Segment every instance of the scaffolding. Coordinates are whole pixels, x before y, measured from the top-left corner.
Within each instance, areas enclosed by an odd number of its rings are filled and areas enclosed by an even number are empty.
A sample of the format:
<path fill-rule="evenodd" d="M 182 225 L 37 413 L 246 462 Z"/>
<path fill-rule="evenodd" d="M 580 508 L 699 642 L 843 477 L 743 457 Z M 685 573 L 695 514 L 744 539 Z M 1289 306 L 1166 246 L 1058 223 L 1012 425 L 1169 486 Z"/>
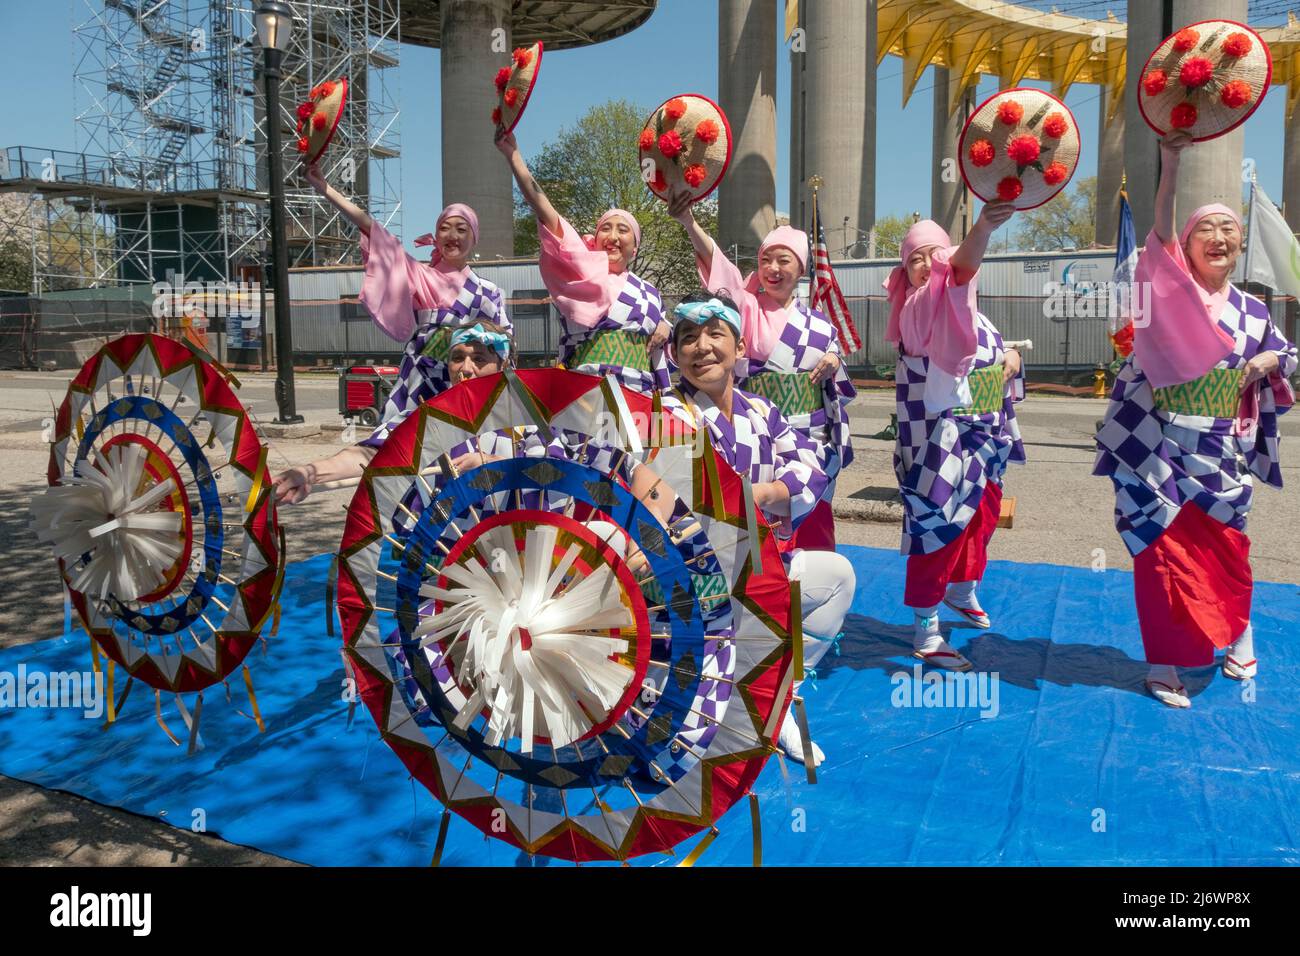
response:
<path fill-rule="evenodd" d="M 12 196 L 0 221 L 0 248 L 30 250 L 31 290 L 37 294 L 57 289 L 130 285 L 176 279 L 240 279 L 265 262 L 269 241 L 265 153 L 267 119 L 254 21 L 255 0 L 74 0 L 74 80 L 79 152 L 12 146 L 0 151 L 0 193 Z M 400 229 L 400 145 L 396 77 L 400 39 L 400 0 L 296 1 L 293 45 L 284 58 L 279 121 L 285 146 L 287 237 L 292 265 L 347 264 L 360 259 L 355 228 L 312 190 L 298 173 L 295 108 L 320 81 L 348 76 L 350 97 L 323 169 L 330 181 L 389 228 Z"/>

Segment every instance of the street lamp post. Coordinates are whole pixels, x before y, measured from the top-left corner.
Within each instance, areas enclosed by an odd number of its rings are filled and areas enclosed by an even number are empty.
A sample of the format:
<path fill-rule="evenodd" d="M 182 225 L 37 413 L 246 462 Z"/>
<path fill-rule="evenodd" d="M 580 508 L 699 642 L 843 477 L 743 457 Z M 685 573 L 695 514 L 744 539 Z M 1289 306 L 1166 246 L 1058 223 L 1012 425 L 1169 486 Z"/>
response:
<path fill-rule="evenodd" d="M 301 424 L 305 420 L 296 411 L 293 371 L 293 352 L 289 306 L 288 255 L 286 244 L 284 201 L 284 183 L 281 148 L 280 87 L 282 57 L 290 44 L 293 28 L 292 8 L 278 0 L 263 0 L 254 16 L 258 40 L 264 52 L 264 76 L 266 103 L 268 161 L 268 183 L 271 217 L 271 240 L 275 295 L 277 372 L 275 393 L 279 414 L 276 424 Z"/>

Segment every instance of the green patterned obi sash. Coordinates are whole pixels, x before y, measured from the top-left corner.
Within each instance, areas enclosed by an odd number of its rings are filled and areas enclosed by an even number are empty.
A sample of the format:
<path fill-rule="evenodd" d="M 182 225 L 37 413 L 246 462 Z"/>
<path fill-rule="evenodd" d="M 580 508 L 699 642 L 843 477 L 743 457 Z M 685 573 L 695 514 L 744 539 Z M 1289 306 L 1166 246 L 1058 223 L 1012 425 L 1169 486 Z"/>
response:
<path fill-rule="evenodd" d="M 1172 386 L 1153 389 L 1155 406 L 1163 411 L 1178 414 L 1230 419 L 1236 417 L 1240 399 L 1240 384 L 1244 370 L 1215 368 L 1193 381 Z"/>
<path fill-rule="evenodd" d="M 811 381 L 810 372 L 785 373 L 768 370 L 749 377 L 740 383 L 741 388 L 767 400 L 778 408 L 786 417 L 809 414 L 823 408 L 822 387 Z"/>
<path fill-rule="evenodd" d="M 649 353 L 649 339 L 646 335 L 622 330 L 610 329 L 599 331 L 576 346 L 566 364 L 570 369 L 585 365 L 598 365 L 622 367 L 648 373 L 653 371 Z"/>
<path fill-rule="evenodd" d="M 430 357 L 444 364 L 449 363 L 450 355 L 450 344 L 453 328 L 449 326 L 440 326 L 426 340 L 419 354 Z"/>
<path fill-rule="evenodd" d="M 1002 362 L 972 370 L 967 377 L 972 397 L 971 405 L 952 408 L 952 413 L 967 415 L 994 413 L 1002 410 L 1004 402 L 1005 384 L 1003 379 L 1004 367 Z"/>

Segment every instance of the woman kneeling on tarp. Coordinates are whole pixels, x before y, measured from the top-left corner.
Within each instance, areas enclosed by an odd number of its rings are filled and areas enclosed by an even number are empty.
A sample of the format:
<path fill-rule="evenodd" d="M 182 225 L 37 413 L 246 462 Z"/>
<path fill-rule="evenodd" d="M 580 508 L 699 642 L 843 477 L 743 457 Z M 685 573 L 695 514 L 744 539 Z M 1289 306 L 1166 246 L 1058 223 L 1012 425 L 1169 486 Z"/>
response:
<path fill-rule="evenodd" d="M 673 312 L 672 359 L 681 371 L 678 387 L 663 394 L 663 408 L 695 427 L 706 427 L 713 449 L 741 475 L 750 478 L 756 508 L 777 528 L 790 579 L 801 582 L 805 667 L 812 668 L 836 640 L 855 591 L 855 575 L 850 562 L 834 552 L 803 550 L 791 547 L 790 536 L 821 499 L 827 480 L 813 443 L 791 427 L 778 408 L 769 401 L 735 387 L 735 368 L 747 355 L 738 308 L 727 296 L 701 292 L 687 297 Z M 795 719 L 788 714 L 777 739 L 781 749 L 794 760 L 803 761 L 803 739 Z M 811 744 L 815 765 L 823 759 L 821 749 Z"/>
<path fill-rule="evenodd" d="M 1149 292 L 1149 307 L 1134 321 L 1133 352 L 1119 372 L 1098 440 L 1095 474 L 1111 477 L 1116 493 L 1115 525 L 1134 560 L 1134 581 L 1139 624 L 1150 671 L 1145 685 L 1156 698 L 1170 707 L 1191 707 L 1176 668 L 1212 665 L 1216 649 L 1225 649 L 1223 673 L 1236 680 L 1254 677 L 1257 667 L 1250 617 L 1253 584 L 1245 526 L 1253 495 L 1253 477 L 1281 488 L 1277 416 L 1295 401 L 1287 379 L 1297 368 L 1297 350 L 1274 325 L 1265 303 L 1233 287 L 1230 280 L 1244 241 L 1238 212 L 1218 203 L 1194 210 L 1180 234 L 1174 234 L 1174 205 L 1181 152 L 1192 144 L 1186 132 L 1165 135 L 1154 225 L 1137 264 L 1136 282 Z"/>

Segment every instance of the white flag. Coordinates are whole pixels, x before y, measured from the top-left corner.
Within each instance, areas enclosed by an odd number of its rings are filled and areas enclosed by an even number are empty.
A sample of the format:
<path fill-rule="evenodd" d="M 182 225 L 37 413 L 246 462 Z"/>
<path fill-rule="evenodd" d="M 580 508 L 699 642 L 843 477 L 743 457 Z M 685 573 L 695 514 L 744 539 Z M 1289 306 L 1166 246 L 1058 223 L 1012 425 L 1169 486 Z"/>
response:
<path fill-rule="evenodd" d="M 1260 283 L 1276 290 L 1300 298 L 1300 243 L 1281 214 L 1257 183 L 1253 187 L 1248 256 L 1247 280 Z"/>

